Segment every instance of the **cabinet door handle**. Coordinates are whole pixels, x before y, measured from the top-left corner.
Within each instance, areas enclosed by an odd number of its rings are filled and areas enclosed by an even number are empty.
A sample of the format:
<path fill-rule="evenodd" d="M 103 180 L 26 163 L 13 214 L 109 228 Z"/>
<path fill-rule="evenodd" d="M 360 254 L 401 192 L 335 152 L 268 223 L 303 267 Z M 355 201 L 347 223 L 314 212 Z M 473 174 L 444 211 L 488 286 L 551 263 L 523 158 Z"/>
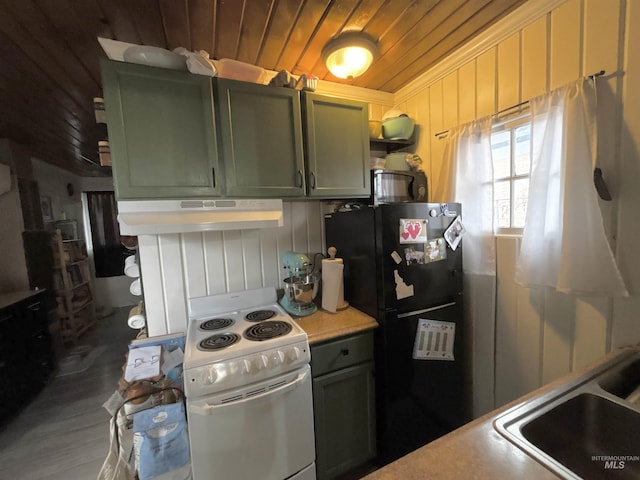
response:
<path fill-rule="evenodd" d="M 310 172 L 311 186 L 312 189 L 315 189 L 316 187 L 315 175 L 314 172 Z"/>
<path fill-rule="evenodd" d="M 303 175 L 302 170 L 298 170 L 298 178 L 299 182 L 298 185 L 301 189 L 303 186 Z"/>
<path fill-rule="evenodd" d="M 212 170 L 212 180 L 213 188 L 216 188 L 216 178 L 215 167 L 213 167 Z"/>
<path fill-rule="evenodd" d="M 346 356 L 348 356 L 350 352 L 349 353 L 349 349 L 342 349 L 341 351 L 341 355 Z"/>

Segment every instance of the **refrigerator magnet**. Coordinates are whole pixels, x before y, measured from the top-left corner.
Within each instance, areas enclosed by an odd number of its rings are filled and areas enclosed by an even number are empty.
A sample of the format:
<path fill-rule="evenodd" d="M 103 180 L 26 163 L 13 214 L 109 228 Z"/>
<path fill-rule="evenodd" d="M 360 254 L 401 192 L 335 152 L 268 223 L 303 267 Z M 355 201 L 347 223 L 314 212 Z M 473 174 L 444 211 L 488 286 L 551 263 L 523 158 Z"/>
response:
<path fill-rule="evenodd" d="M 429 240 L 425 246 L 424 259 L 424 263 L 428 263 L 445 260 L 447 258 L 446 245 L 444 238 L 437 238 Z"/>
<path fill-rule="evenodd" d="M 462 237 L 466 232 L 461 220 L 460 216 L 457 216 L 444 233 L 444 237 L 451 248 L 455 251 L 460 242 Z"/>
<path fill-rule="evenodd" d="M 425 263 L 425 252 L 421 250 L 416 250 L 412 247 L 408 247 L 404 249 L 405 253 L 405 258 L 407 266 L 412 265 L 416 265 L 416 264 L 420 265 Z"/>
<path fill-rule="evenodd" d="M 399 244 L 418 243 L 427 243 L 427 219 L 400 219 L 399 232 Z"/>
<path fill-rule="evenodd" d="M 414 295 L 414 289 L 413 285 L 407 285 L 399 274 L 398 270 L 394 270 L 394 277 L 396 288 L 395 287 L 396 293 L 396 298 L 399 300 L 410 297 Z"/>
<path fill-rule="evenodd" d="M 419 319 L 419 323 L 417 328 L 412 357 L 417 360 L 439 360 L 454 361 L 454 356 L 453 350 L 455 339 L 455 323 L 425 319 Z"/>

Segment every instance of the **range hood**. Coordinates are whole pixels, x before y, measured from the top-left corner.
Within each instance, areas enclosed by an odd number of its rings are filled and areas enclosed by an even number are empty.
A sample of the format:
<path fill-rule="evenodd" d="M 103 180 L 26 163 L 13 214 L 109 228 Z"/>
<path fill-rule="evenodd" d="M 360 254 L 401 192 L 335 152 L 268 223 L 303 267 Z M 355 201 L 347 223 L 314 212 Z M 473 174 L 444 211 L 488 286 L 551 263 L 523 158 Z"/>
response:
<path fill-rule="evenodd" d="M 121 235 L 159 234 L 266 228 L 283 226 L 283 216 L 282 199 L 210 199 L 166 200 L 155 200 L 118 201 L 118 219 Z"/>

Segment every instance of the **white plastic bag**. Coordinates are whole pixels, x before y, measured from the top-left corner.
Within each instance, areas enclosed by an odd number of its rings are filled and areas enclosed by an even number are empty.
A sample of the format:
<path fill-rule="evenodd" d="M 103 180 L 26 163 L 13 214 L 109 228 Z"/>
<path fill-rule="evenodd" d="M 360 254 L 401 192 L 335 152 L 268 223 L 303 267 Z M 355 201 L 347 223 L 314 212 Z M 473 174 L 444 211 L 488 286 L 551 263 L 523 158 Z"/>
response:
<path fill-rule="evenodd" d="M 209 60 L 209 56 L 208 52 L 201 50 L 197 52 L 192 52 L 182 47 L 177 47 L 172 51 L 186 57 L 186 64 L 189 72 L 196 74 L 209 76 L 213 77 L 217 75 L 217 71 L 213 62 Z"/>

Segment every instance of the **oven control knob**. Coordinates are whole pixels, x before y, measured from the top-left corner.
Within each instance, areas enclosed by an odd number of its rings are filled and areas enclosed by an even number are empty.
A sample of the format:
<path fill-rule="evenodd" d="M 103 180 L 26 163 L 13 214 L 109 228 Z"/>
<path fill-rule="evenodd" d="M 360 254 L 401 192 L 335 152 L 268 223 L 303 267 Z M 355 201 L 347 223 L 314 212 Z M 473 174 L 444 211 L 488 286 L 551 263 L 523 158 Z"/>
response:
<path fill-rule="evenodd" d="M 249 374 L 253 371 L 253 366 L 250 360 L 246 359 L 243 359 L 240 364 L 241 371 L 245 374 Z"/>
<path fill-rule="evenodd" d="M 283 363 L 285 358 L 285 355 L 282 351 L 278 350 L 274 352 L 273 351 L 272 359 L 272 363 L 277 366 Z"/>
<path fill-rule="evenodd" d="M 300 357 L 300 350 L 298 347 L 294 347 L 288 351 L 287 354 L 287 358 L 289 362 L 292 362 L 296 360 Z"/>
<path fill-rule="evenodd" d="M 200 383 L 203 385 L 211 385 L 216 381 L 217 377 L 217 373 L 215 369 L 213 368 L 206 368 L 201 372 L 200 379 Z"/>
<path fill-rule="evenodd" d="M 255 362 L 256 367 L 258 371 L 265 369 L 268 365 L 268 357 L 265 355 L 260 355 L 256 357 Z"/>

